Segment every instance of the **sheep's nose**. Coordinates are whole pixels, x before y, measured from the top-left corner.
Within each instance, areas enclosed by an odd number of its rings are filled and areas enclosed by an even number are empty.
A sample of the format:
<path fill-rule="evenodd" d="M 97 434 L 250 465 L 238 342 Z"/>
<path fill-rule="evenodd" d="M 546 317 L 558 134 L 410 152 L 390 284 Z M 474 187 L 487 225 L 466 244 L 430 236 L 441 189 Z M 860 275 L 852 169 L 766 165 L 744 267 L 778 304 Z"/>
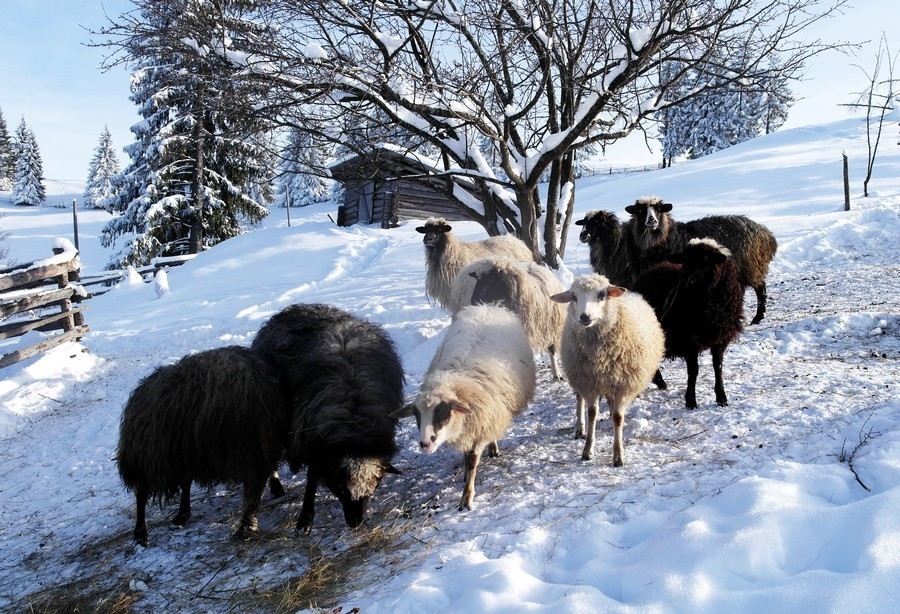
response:
<path fill-rule="evenodd" d="M 591 322 L 591 318 L 586 313 L 582 313 L 579 317 L 580 322 L 581 324 L 586 326 L 590 324 Z"/>

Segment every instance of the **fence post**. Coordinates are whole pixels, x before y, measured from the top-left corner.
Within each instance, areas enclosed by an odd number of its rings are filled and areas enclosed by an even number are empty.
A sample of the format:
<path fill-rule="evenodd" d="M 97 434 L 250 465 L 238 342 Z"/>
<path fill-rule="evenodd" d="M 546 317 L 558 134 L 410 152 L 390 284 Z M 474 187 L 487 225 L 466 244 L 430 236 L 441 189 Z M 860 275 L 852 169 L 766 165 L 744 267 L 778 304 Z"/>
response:
<path fill-rule="evenodd" d="M 844 195 L 844 211 L 850 211 L 850 197 L 849 178 L 848 157 L 846 150 L 842 153 L 843 161 L 843 173 Z"/>
<path fill-rule="evenodd" d="M 77 199 L 73 198 L 72 205 L 73 222 L 74 240 L 74 246 L 80 253 L 79 242 L 78 222 L 77 215 Z"/>

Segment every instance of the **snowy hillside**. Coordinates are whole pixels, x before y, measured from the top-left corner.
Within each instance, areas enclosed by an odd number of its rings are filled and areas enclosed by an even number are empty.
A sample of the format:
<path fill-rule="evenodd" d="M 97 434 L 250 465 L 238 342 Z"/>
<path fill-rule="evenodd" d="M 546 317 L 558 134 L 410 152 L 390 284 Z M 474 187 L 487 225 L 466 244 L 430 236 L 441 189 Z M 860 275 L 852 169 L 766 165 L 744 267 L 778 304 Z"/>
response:
<path fill-rule="evenodd" d="M 696 411 L 682 407 L 686 373 L 681 360 L 662 364 L 669 391 L 648 388 L 632 406 L 625 423 L 625 467 L 612 468 L 610 420 L 598 424 L 597 455 L 585 463 L 574 433 L 574 399 L 566 383 L 551 382 L 546 356 L 540 355 L 538 394 L 500 444 L 503 455 L 480 466 L 474 510 L 462 514 L 455 509 L 462 487 L 461 455 L 446 447 L 430 457 L 418 454 L 414 420 L 402 422 L 397 476 L 388 476 L 375 495 L 367 524 L 357 531 L 346 528 L 337 501 L 321 490 L 312 535 L 294 533 L 305 477 L 281 470 L 289 494 L 279 501 L 264 497 L 259 536 L 241 543 L 231 539 L 241 505 L 239 488 L 194 489 L 192 521 L 181 531 L 166 528 L 177 505 L 149 511 L 150 546 L 133 545 L 134 499 L 121 487 L 114 459 L 121 409 L 131 389 L 152 370 L 194 351 L 249 342 L 265 319 L 293 302 L 329 302 L 383 325 L 397 344 L 407 375 L 407 395 L 413 394 L 450 318 L 425 298 L 422 238 L 411 221 L 396 229 L 333 226 L 334 205 L 318 205 L 292 212 L 291 228 L 277 209 L 261 227 L 222 244 L 168 273 L 170 293 L 158 298 L 151 284 L 126 284 L 91 300 L 84 316 L 92 331 L 82 342 L 4 369 L 0 386 L 0 548 L 0 611 L 64 611 L 81 602 L 87 611 L 293 612 L 359 608 L 362 613 L 483 612 L 880 612 L 900 610 L 900 368 L 900 149 L 889 139 L 878 156 L 867 200 L 860 197 L 866 149 L 864 123 L 847 121 L 773 134 L 664 171 L 583 179 L 578 185 L 576 210 L 609 209 L 624 218 L 624 207 L 643 194 L 656 194 L 675 204 L 673 215 L 682 221 L 711 213 L 743 213 L 772 228 L 780 244 L 769 278 L 769 309 L 761 325 L 750 326 L 724 356 L 729 408 L 715 406 L 709 357 L 702 357 Z M 20 262 L 46 257 L 56 236 L 70 237 L 72 218 L 65 209 L 12 207 L 0 198 L 0 229 L 12 233 L 5 243 Z M 109 256 L 96 240 L 107 213 L 78 212 L 84 272 L 99 272 Z M 588 252 L 574 237 L 566 248 L 568 273 L 588 272 Z M 844 213 L 840 159 L 845 150 L 851 159 L 853 210 Z M 453 229 L 465 240 L 484 236 L 477 224 L 459 223 Z"/>

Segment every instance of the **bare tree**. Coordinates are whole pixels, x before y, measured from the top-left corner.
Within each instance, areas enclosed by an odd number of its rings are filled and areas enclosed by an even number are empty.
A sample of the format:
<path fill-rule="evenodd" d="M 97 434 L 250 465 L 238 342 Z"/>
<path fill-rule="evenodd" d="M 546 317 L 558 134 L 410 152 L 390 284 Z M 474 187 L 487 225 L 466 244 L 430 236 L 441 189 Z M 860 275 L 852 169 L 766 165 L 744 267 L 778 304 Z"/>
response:
<path fill-rule="evenodd" d="M 342 0 L 269 0 L 256 4 L 258 23 L 266 25 L 257 31 L 205 40 L 206 26 L 191 37 L 209 65 L 218 59 L 218 71 L 233 79 L 264 83 L 267 95 L 254 108 L 282 124 L 300 128 L 319 138 L 342 142 L 341 118 L 352 113 L 380 125 L 382 136 L 398 129 L 441 152 L 438 172 L 448 174 L 447 191 L 477 193 L 463 208 L 492 235 L 510 231 L 517 234 L 551 265 L 556 267 L 573 212 L 575 159 L 580 150 L 617 141 L 641 129 L 660 108 L 682 102 L 706 88 L 726 87 L 735 83 L 754 84 L 773 75 L 769 59 L 777 57 L 780 77 L 798 79 L 808 58 L 837 45 L 799 38 L 805 28 L 836 11 L 845 0 Z M 660 67 L 669 62 L 700 77 L 698 90 L 666 97 L 669 84 L 683 76 L 677 72 L 662 80 Z M 739 70 L 716 65 L 712 57 L 744 56 Z M 184 28 L 165 33 L 175 46 L 184 47 Z M 544 203 L 541 177 L 549 177 Z M 484 154 L 486 144 L 497 165 L 492 165 Z"/>
<path fill-rule="evenodd" d="M 868 185 L 873 173 L 874 165 L 886 116 L 894 109 L 894 101 L 898 94 L 895 88 L 897 81 L 894 77 L 894 70 L 898 60 L 898 54 L 891 55 L 887 38 L 883 33 L 876 55 L 875 63 L 871 73 L 861 66 L 857 65 L 867 78 L 867 86 L 858 96 L 857 102 L 846 106 L 857 109 L 864 109 L 866 114 L 867 151 L 867 170 L 863 185 L 863 196 L 868 198 Z"/>

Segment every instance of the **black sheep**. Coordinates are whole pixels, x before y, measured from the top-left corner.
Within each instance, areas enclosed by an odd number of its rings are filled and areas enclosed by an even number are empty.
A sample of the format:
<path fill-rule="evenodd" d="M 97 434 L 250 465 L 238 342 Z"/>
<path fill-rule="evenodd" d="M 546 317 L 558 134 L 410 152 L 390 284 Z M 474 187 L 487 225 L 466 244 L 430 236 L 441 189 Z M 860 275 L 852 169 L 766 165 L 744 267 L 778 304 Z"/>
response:
<path fill-rule="evenodd" d="M 272 317 L 261 327 L 251 347 L 273 363 L 287 380 L 290 389 L 292 422 L 286 458 L 293 472 L 307 466 L 307 481 L 303 504 L 297 524 L 297 530 L 308 530 L 313 524 L 315 496 L 319 481 L 323 481 L 341 502 L 346 522 L 354 528 L 363 521 L 370 497 L 386 473 L 399 473 L 389 464 L 398 449 L 394 439 L 398 420 L 391 414 L 402 406 L 404 377 L 400 360 L 389 336 L 377 325 L 325 304 L 297 304 L 288 307 Z"/>
<path fill-rule="evenodd" d="M 275 473 L 286 446 L 290 419 L 288 398 L 275 369 L 247 348 L 228 346 L 184 357 L 175 364 L 161 367 L 142 380 L 132 392 L 122 413 L 117 457 L 118 470 L 126 488 L 135 492 L 137 508 L 134 539 L 145 547 L 149 541 L 144 513 L 148 499 L 155 499 L 160 505 L 171 500 L 180 492 L 180 507 L 173 521 L 174 526 L 183 526 L 190 517 L 190 492 L 192 481 L 208 487 L 218 483 L 238 483 L 243 485 L 243 506 L 236 537 L 257 531 L 257 513 L 267 480 Z M 277 477 L 271 477 L 272 494 L 278 496 L 284 492 Z"/>
<path fill-rule="evenodd" d="M 629 264 L 628 252 L 624 236 L 630 229 L 631 221 L 621 224 L 617 216 L 612 212 L 601 210 L 594 210 L 586 213 L 582 219 L 575 221 L 576 225 L 583 226 L 578 239 L 589 246 L 589 255 L 592 268 L 595 272 L 608 278 L 611 284 L 629 288 L 633 285 L 634 275 Z"/>
<path fill-rule="evenodd" d="M 683 252 L 669 256 L 669 260 L 650 268 L 636 279 L 633 289 L 642 294 L 655 311 L 665 334 L 666 358 L 682 357 L 686 361 L 688 376 L 685 404 L 689 408 L 697 408 L 695 391 L 699 354 L 707 349 L 711 352 L 715 378 L 715 392 L 717 405 L 724 406 L 728 404 L 723 381 L 722 368 L 723 356 L 728 346 L 742 331 L 742 309 L 743 289 L 738 280 L 734 265 L 727 250 L 711 239 L 692 239 Z M 661 388 L 666 388 L 662 375 L 658 371 L 653 381 Z"/>
<path fill-rule="evenodd" d="M 683 251 L 691 239 L 709 237 L 730 250 L 742 288 L 753 287 L 757 300 L 757 309 L 751 324 L 759 323 L 765 315 L 767 298 L 766 279 L 769 265 L 777 250 L 777 240 L 768 228 L 742 215 L 726 215 L 708 216 L 688 222 L 679 222 L 671 217 L 672 205 L 656 197 L 642 197 L 625 210 L 632 216 L 625 233 L 629 263 L 635 277 L 655 265 L 666 260 L 669 255 Z"/>

